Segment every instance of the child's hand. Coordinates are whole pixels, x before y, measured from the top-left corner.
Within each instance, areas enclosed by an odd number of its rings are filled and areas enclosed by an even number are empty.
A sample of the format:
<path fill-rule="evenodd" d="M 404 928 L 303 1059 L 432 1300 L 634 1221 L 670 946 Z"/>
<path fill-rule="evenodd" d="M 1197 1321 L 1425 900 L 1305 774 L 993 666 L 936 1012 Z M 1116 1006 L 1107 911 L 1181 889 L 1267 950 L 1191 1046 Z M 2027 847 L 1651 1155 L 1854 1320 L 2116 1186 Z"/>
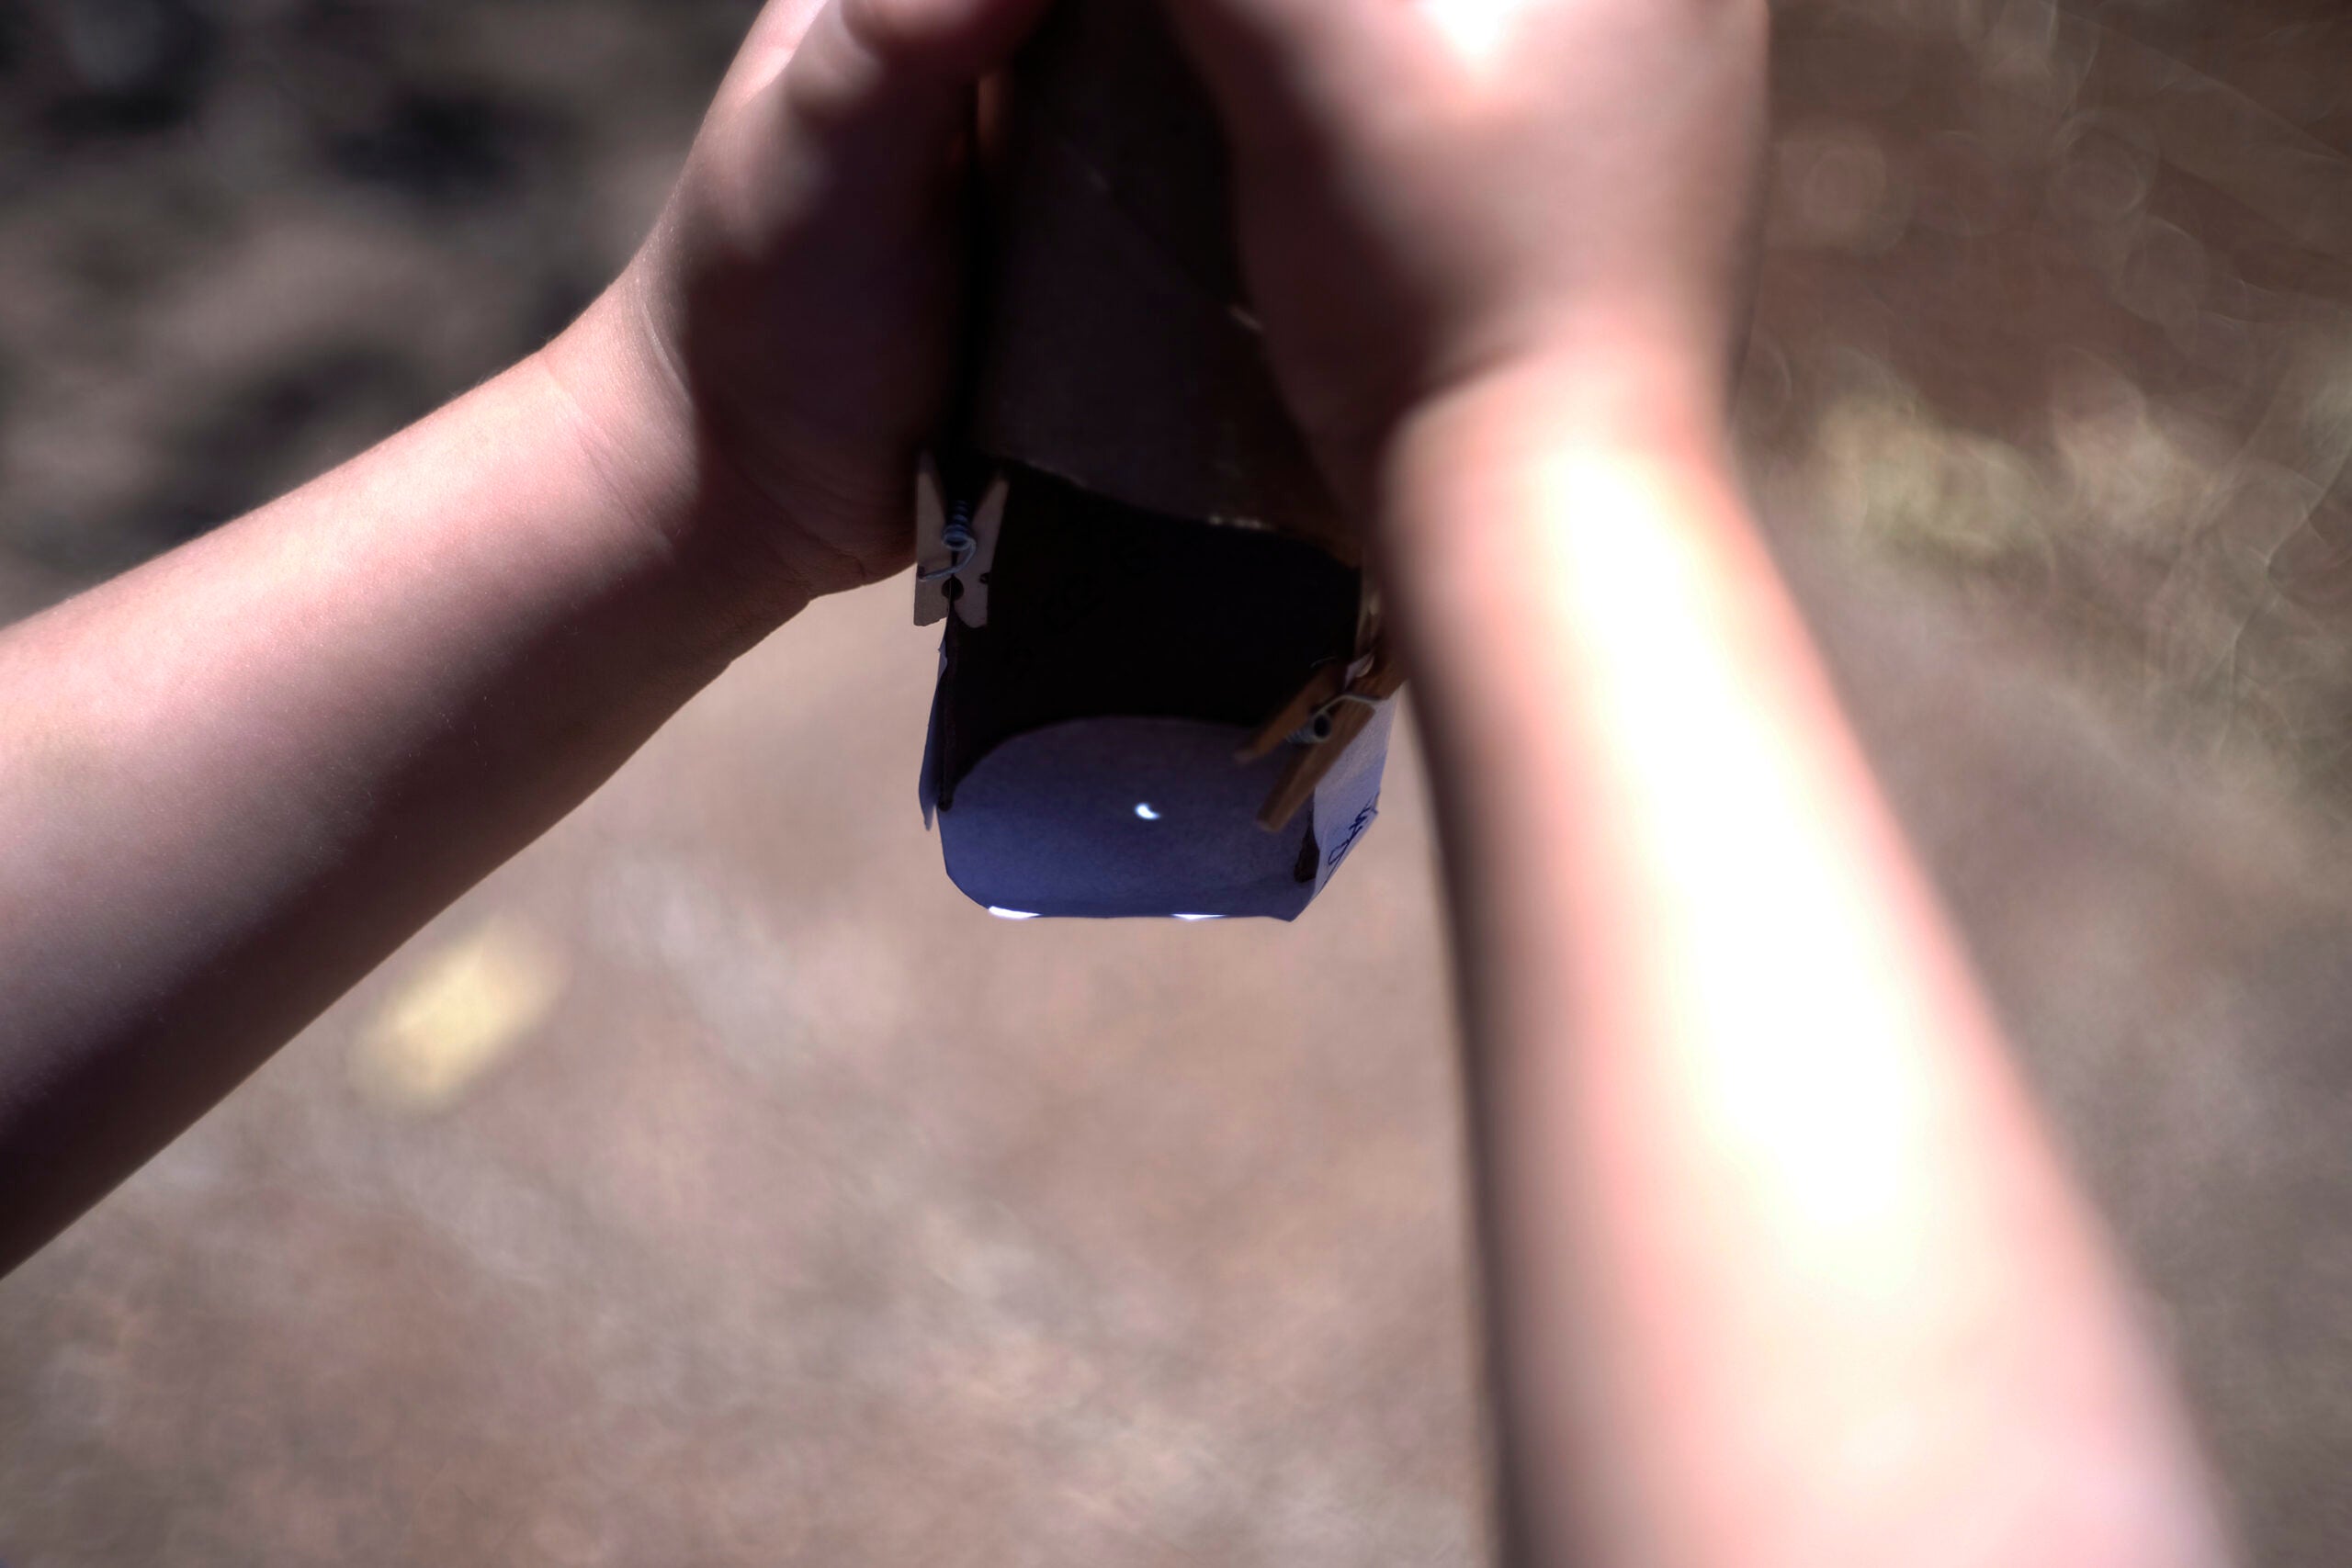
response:
<path fill-rule="evenodd" d="M 1575 407 L 1552 407 L 1554 431 L 1577 428 L 1605 441 L 1645 421 L 1692 420 L 1720 432 L 1765 130 L 1765 0 L 1178 0 L 1170 6 L 1222 106 L 1235 148 L 1243 238 L 1254 289 L 1286 388 L 1340 491 L 1365 507 L 1398 423 L 1442 395 L 1532 371 Z"/>
<path fill-rule="evenodd" d="M 912 471 L 941 411 L 955 355 L 964 255 L 960 220 L 975 83 L 1010 53 L 1043 7 L 1042 0 L 771 0 L 723 85 L 655 232 L 619 284 L 546 357 L 590 415 L 626 484 L 650 491 L 659 524 L 729 532 L 721 558 L 760 571 L 773 566 L 788 588 L 807 594 L 845 589 L 894 573 L 911 560 Z"/>

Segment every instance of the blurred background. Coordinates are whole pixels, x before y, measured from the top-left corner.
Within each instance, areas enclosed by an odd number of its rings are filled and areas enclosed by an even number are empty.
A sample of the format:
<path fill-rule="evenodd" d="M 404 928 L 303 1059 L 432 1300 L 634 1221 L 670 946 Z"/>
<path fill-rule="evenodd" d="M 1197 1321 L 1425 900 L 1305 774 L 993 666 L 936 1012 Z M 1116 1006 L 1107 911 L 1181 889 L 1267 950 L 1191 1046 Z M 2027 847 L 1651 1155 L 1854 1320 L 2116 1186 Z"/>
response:
<path fill-rule="evenodd" d="M 1451 1028 L 1419 770 L 1402 747 L 1381 829 L 1298 927 L 1001 926 L 952 892 L 913 802 L 933 649 L 896 588 L 819 606 L 716 686 L 586 808 L 470 897 L 67 1237 L 0 1286 L 0 1561 L 10 1564 L 1476 1563 L 1488 1550 Z M 2032 1081 L 2136 1266 L 2256 1562 L 2325 1566 L 2352 1558 L 2352 6 L 2307 0 L 1788 0 L 1767 263 L 1741 419 L 1757 489 L 1860 723 L 2011 1023 Z M 751 9 L 744 0 L 17 0 L 0 8 L 0 616 L 22 615 L 295 485 L 545 340 L 616 270 L 648 220 Z"/>

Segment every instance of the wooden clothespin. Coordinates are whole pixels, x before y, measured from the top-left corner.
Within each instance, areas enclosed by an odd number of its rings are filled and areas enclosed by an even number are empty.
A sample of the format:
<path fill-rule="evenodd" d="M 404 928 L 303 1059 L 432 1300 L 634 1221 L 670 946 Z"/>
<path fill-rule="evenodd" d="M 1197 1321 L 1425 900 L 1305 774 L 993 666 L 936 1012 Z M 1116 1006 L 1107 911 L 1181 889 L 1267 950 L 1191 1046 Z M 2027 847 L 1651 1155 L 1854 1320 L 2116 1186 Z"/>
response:
<path fill-rule="evenodd" d="M 1386 640 L 1374 620 L 1368 623 L 1371 649 L 1351 665 L 1329 664 L 1318 670 L 1306 684 L 1242 750 L 1239 760 L 1254 761 L 1287 740 L 1295 740 L 1298 747 L 1258 817 L 1259 825 L 1270 832 L 1283 829 L 1310 800 L 1339 761 L 1370 726 L 1382 705 L 1394 697 L 1406 682 L 1403 671 L 1391 657 Z"/>
<path fill-rule="evenodd" d="M 944 622 L 952 611 L 966 626 L 977 628 L 988 624 L 989 583 L 1009 497 L 1009 479 L 1001 472 L 990 474 L 977 501 L 958 500 L 950 491 L 937 461 L 928 453 L 921 459 L 916 480 L 916 531 L 918 556 L 915 612 L 915 625 L 927 626 Z"/>

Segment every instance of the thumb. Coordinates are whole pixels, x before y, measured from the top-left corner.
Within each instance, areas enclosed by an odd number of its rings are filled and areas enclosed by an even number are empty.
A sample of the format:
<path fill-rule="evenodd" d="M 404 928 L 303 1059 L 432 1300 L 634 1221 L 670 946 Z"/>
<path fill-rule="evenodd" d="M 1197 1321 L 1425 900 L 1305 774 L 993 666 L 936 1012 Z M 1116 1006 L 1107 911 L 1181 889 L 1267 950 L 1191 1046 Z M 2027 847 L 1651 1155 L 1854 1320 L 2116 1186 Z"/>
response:
<path fill-rule="evenodd" d="M 845 243 L 851 234 L 903 235 L 937 205 L 957 149 L 972 125 L 975 84 L 1010 59 L 1048 0 L 773 0 L 752 30 L 698 139 L 693 182 L 738 234 L 773 237 L 792 221 L 822 212 L 836 225 L 831 238 Z"/>
<path fill-rule="evenodd" d="M 1047 0 L 829 0 L 810 20 L 781 72 L 784 93 L 802 118 L 818 126 L 853 125 L 871 118 L 921 118 L 946 107 L 968 105 L 970 88 L 1007 62 L 1046 7 Z"/>

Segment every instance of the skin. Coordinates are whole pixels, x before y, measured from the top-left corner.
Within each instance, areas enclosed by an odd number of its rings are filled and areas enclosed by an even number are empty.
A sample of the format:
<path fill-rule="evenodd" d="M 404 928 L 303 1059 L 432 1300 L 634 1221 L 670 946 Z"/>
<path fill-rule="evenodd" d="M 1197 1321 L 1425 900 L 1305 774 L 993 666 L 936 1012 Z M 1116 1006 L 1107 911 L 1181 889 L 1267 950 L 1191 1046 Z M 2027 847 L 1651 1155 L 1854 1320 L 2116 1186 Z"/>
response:
<path fill-rule="evenodd" d="M 1517 1561 L 1620 1564 L 2206 1564 L 2225 1560 L 2205 1483 L 2104 1240 L 2041 1132 L 1974 984 L 1863 763 L 1733 482 L 1723 417 L 1762 141 L 1766 18 L 1760 0 L 1186 0 L 1174 14 L 1227 118 L 1256 301 L 1291 400 L 1384 568 L 1428 720 L 1466 1017 L 1511 1551 Z M 904 569 L 912 459 L 941 409 L 955 342 L 963 164 L 976 84 L 1016 46 L 1040 0 L 775 0 L 757 24 L 643 253 L 582 321 L 534 358 L 307 490 L 0 636 L 0 1268 L 28 1255 L 204 1111 L 441 907 L 577 804 L 692 694 L 808 601 Z"/>
<path fill-rule="evenodd" d="M 1649 1564 L 2202 1564 L 2227 1558 L 2174 1394 L 2132 1314 L 2107 1243 L 2041 1133 L 1965 961 L 1876 787 L 1737 489 L 1724 424 L 1765 137 L 1768 19 L 1762 0 L 1221 0 L 1178 10 L 1236 139 L 1243 236 L 1279 371 L 1334 480 L 1367 520 L 1393 595 L 1428 726 L 1468 1036 L 1510 1556 L 1536 1562 Z"/>

